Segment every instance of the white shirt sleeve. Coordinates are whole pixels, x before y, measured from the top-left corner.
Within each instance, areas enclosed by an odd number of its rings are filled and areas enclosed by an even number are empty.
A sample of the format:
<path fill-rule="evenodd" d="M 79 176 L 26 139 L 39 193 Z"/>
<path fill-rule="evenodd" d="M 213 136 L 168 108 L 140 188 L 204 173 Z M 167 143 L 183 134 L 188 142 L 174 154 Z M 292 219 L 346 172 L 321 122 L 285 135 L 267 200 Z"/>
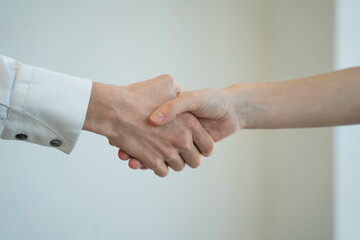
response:
<path fill-rule="evenodd" d="M 86 115 L 91 92 L 92 84 L 91 80 L 75 77 L 32 66 L 26 65 L 14 60 L 0 55 L 0 136 L 2 139 L 15 140 L 20 140 L 56 148 L 68 154 L 71 152 L 75 145 L 83 125 Z"/>

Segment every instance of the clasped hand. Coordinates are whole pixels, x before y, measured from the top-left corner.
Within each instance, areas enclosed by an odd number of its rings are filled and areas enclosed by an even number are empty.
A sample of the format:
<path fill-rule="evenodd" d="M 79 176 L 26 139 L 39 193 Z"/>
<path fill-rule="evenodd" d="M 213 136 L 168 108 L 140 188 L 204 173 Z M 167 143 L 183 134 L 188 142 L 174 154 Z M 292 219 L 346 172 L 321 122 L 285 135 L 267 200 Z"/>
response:
<path fill-rule="evenodd" d="M 133 168 L 151 168 L 158 176 L 165 177 L 169 171 L 168 166 L 176 171 L 181 171 L 187 165 L 194 168 L 201 164 L 201 155 L 208 156 L 213 152 L 216 142 L 224 137 L 224 129 L 220 133 L 219 128 L 226 124 L 230 132 L 234 131 L 232 122 L 236 123 L 234 118 L 229 118 L 226 114 L 228 106 L 224 106 L 223 110 L 212 112 L 213 116 L 217 121 L 202 118 L 201 112 L 191 109 L 186 109 L 188 102 L 194 101 L 189 93 L 184 92 L 179 98 L 177 93 L 184 90 L 168 75 L 163 75 L 156 78 L 126 86 L 117 86 L 98 83 L 94 83 L 87 114 L 83 129 L 91 131 L 106 136 L 112 145 L 119 148 L 119 157 L 126 160 L 130 158 L 129 166 Z M 175 107 L 175 100 L 188 99 L 181 105 L 182 109 Z M 200 119 L 195 117 L 189 110 L 194 110 Z M 157 113 L 150 118 L 148 117 L 158 108 Z M 206 113 L 202 113 L 205 118 Z"/>

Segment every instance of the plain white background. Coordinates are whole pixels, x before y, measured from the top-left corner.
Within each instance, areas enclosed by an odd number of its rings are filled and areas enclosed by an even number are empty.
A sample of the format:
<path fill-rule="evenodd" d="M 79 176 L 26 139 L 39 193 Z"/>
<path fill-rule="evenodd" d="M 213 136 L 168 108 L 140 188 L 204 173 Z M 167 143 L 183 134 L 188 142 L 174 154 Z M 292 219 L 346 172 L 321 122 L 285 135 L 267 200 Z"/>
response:
<path fill-rule="evenodd" d="M 290 130 L 244 130 L 218 144 L 213 156 L 204 160 L 202 166 L 195 170 L 187 168 L 181 173 L 171 172 L 168 178 L 161 179 L 148 172 L 131 170 L 116 157 L 116 149 L 108 145 L 106 138 L 83 132 L 73 153 L 69 156 L 51 149 L 25 143 L 0 141 L 0 239 L 234 239 L 265 240 L 332 239 L 333 225 L 332 129 L 325 128 Z M 288 1 L 283 0 L 195 1 L 65 1 L 10 1 L 0 0 L 0 53 L 30 64 L 106 83 L 124 85 L 148 79 L 164 73 L 171 73 L 179 83 L 189 90 L 210 87 L 225 87 L 234 83 L 291 79 L 331 71 L 334 63 L 335 9 L 333 1 L 324 0 Z"/>

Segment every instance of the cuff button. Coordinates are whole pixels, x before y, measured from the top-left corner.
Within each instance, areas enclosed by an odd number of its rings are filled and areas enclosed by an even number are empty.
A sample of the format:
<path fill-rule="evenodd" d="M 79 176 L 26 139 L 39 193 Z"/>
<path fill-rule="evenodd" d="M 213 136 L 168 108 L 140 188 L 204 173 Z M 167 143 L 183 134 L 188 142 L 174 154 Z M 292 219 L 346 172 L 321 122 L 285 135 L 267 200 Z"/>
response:
<path fill-rule="evenodd" d="M 50 145 L 54 147 L 59 147 L 63 144 L 62 143 L 61 141 L 57 139 L 54 139 L 50 141 Z"/>
<path fill-rule="evenodd" d="M 14 137 L 18 140 L 27 140 L 28 136 L 22 133 L 18 134 Z"/>

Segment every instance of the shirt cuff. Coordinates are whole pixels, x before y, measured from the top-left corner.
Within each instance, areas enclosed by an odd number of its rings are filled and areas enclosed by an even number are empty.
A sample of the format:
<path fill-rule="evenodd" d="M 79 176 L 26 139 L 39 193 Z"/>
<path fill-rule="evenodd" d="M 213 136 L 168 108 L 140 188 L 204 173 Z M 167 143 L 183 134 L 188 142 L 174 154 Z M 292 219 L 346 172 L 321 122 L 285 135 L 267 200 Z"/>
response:
<path fill-rule="evenodd" d="M 77 141 L 85 120 L 91 92 L 92 84 L 91 80 L 71 76 L 27 65 L 22 65 L 19 72 L 15 80 L 12 102 L 10 107 L 6 124 L 3 133 L 2 138 L 12 140 L 21 140 L 38 144 L 45 146 L 57 148 L 62 151 L 68 154 L 72 151 Z"/>

